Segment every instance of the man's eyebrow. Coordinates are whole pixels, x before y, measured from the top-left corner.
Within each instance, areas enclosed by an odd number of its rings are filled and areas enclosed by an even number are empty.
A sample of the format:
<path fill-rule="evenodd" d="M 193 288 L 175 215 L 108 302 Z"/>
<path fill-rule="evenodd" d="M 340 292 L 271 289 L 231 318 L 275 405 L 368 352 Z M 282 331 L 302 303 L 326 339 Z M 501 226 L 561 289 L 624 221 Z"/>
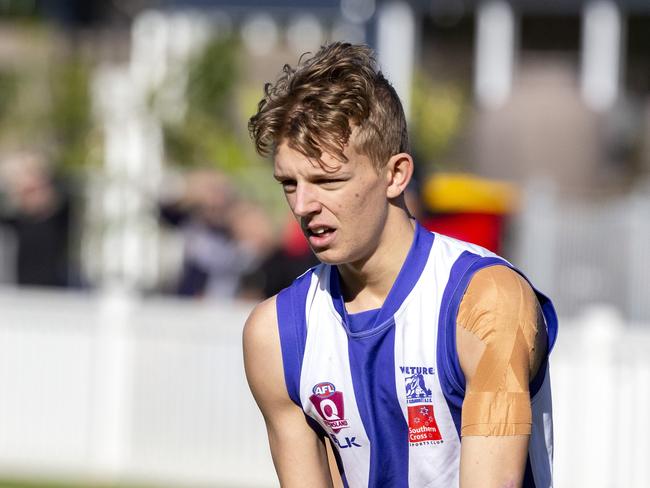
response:
<path fill-rule="evenodd" d="M 319 171 L 320 172 L 315 172 L 307 174 L 306 177 L 310 180 L 321 180 L 336 179 L 345 176 L 345 173 L 340 171 L 335 172 L 331 172 Z"/>
<path fill-rule="evenodd" d="M 350 177 L 350 172 L 343 170 L 338 170 L 334 172 L 315 172 L 307 174 L 306 177 L 310 180 L 332 179 L 345 178 Z M 280 173 L 273 173 L 273 178 L 277 181 L 282 182 L 283 180 L 292 179 L 290 176 Z"/>

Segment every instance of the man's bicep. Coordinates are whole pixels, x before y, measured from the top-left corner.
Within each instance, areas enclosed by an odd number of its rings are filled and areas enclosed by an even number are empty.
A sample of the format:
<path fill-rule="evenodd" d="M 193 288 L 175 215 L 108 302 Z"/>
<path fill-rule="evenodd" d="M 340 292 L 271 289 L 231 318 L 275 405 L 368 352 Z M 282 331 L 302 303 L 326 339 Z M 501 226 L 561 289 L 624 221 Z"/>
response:
<path fill-rule="evenodd" d="M 538 306 L 534 292 L 523 278 L 507 267 L 496 266 L 479 271 L 472 280 L 461 303 L 457 320 L 457 346 L 460 363 L 466 378 L 466 389 L 462 410 L 460 479 L 462 487 L 520 487 L 524 475 L 532 417 L 529 384 L 537 366 L 538 330 L 537 316 Z"/>
<path fill-rule="evenodd" d="M 287 487 L 302 486 L 329 487 L 331 483 L 324 444 L 307 422 L 302 409 L 289 398 L 285 384 L 274 297 L 257 306 L 247 321 L 243 334 L 244 359 L 246 374 L 251 391 L 263 415 L 266 424 L 273 461 L 282 486 Z"/>
<path fill-rule="evenodd" d="M 529 435 L 516 435 L 512 436 L 466 436 L 461 439 L 460 488 L 516 488 L 522 485 L 525 469 L 529 439 Z"/>
<path fill-rule="evenodd" d="M 532 420 L 531 415 L 529 384 L 537 366 L 539 327 L 537 323 L 537 300 L 533 291 L 524 279 L 515 272 L 503 266 L 496 266 L 479 271 L 472 280 L 461 303 L 457 319 L 457 344 L 459 360 L 467 381 L 462 417 L 462 435 L 492 435 L 499 436 L 529 434 Z"/>

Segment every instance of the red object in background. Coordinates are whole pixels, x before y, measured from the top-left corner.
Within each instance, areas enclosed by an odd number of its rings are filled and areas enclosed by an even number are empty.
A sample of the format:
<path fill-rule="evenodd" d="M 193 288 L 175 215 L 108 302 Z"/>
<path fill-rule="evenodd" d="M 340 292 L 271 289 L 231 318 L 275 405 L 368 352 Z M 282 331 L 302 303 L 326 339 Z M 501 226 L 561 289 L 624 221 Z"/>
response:
<path fill-rule="evenodd" d="M 484 213 L 451 213 L 449 214 L 436 214 L 424 219 L 422 225 L 429 230 L 436 232 L 484 247 L 493 252 L 498 253 L 500 249 L 500 244 L 504 220 L 504 216 L 500 215 Z"/>
<path fill-rule="evenodd" d="M 291 257 L 301 257 L 312 254 L 308 242 L 300 226 L 296 220 L 291 217 L 287 222 L 284 232 L 282 244 L 282 248 L 287 255 Z"/>

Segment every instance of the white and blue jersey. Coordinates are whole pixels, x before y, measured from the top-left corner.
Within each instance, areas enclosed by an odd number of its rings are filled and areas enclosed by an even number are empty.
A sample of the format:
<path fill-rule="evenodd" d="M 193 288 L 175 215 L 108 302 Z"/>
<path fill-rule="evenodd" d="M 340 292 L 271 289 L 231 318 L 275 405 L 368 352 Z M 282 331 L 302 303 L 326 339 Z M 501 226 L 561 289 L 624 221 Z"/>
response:
<path fill-rule="evenodd" d="M 277 311 L 286 384 L 290 398 L 302 408 L 310 425 L 321 435 L 327 435 L 336 447 L 337 460 L 345 485 L 351 487 L 410 487 L 449 488 L 459 484 L 461 410 L 465 389 L 465 380 L 456 352 L 456 317 L 461 300 L 473 275 L 480 269 L 497 264 L 511 266 L 508 262 L 483 248 L 424 230 L 418 224 L 410 251 L 395 282 L 382 307 L 377 310 L 348 315 L 345 308 L 336 267 L 322 264 L 308 271 L 277 296 Z M 552 487 L 552 416 L 548 366 L 545 360 L 530 386 L 533 421 L 524 486 L 542 488 Z M 549 352 L 554 344 L 557 332 L 557 320 L 551 301 L 536 291 L 547 324 Z"/>

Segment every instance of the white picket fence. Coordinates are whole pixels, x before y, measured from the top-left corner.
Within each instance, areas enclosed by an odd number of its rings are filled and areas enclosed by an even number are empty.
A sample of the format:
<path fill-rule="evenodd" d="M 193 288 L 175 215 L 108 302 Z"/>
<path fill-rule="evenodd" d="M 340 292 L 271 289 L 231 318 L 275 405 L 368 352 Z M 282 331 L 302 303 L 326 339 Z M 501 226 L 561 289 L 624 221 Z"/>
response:
<path fill-rule="evenodd" d="M 268 450 L 263 422 L 246 386 L 241 349 L 241 328 L 251 306 L 235 303 L 195 303 L 157 299 L 137 300 L 116 292 L 104 296 L 6 291 L 0 295 L 0 476 L 88 479 L 113 481 L 128 480 L 183 486 L 263 487 L 277 485 Z"/>
<path fill-rule="evenodd" d="M 277 486 L 262 421 L 249 393 L 243 374 L 240 330 L 251 305 L 239 303 L 194 303 L 163 299 L 139 299 L 120 293 L 82 295 L 5 289 L 0 294 L 0 477 L 149 482 L 167 486 L 256 487 Z M 650 354 L 650 327 L 625 323 L 610 309 L 592 308 L 573 320 L 563 321 L 551 368 L 555 411 L 555 487 L 650 487 Z"/>
<path fill-rule="evenodd" d="M 628 195 L 588 200 L 574 196 L 562 195 L 551 183 L 538 181 L 527 185 L 524 194 L 524 204 L 521 212 L 517 217 L 513 237 L 512 259 L 540 290 L 552 297 L 558 310 L 566 314 L 575 314 L 590 303 L 599 302 L 614 304 L 628 319 L 650 324 L 650 302 L 648 295 L 650 284 L 650 184 L 642 185 Z"/>

